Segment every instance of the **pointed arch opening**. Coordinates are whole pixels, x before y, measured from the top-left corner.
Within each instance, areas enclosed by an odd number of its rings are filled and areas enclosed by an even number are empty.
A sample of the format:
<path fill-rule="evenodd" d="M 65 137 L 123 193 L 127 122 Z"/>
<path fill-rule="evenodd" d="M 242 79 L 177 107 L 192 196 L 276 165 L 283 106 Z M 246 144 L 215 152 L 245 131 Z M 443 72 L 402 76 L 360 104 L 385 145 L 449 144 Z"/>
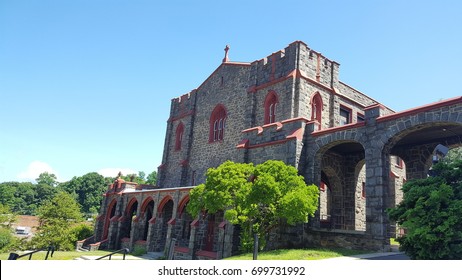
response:
<path fill-rule="evenodd" d="M 107 238 L 108 236 L 109 229 L 110 223 L 111 218 L 115 216 L 116 209 L 117 205 L 117 200 L 115 199 L 113 199 L 110 203 L 107 209 L 109 209 L 108 210 L 106 214 L 105 223 L 103 233 L 103 240 Z"/>
<path fill-rule="evenodd" d="M 210 121 L 209 142 L 218 142 L 223 140 L 224 139 L 224 135 L 227 113 L 225 108 L 222 104 L 218 104 L 212 112 L 210 119 Z"/>
<path fill-rule="evenodd" d="M 322 98 L 319 92 L 317 92 L 312 96 L 311 101 L 311 120 L 316 121 L 318 124 L 318 130 L 321 130 L 322 128 L 322 119 L 323 103 Z"/>
<path fill-rule="evenodd" d="M 175 144 L 175 151 L 177 151 L 181 150 L 183 139 L 184 130 L 184 126 L 182 122 L 180 122 L 177 127 L 175 137 L 176 137 Z"/>
<path fill-rule="evenodd" d="M 268 124 L 276 122 L 276 111 L 278 102 L 278 98 L 277 94 L 273 91 L 269 91 L 265 99 L 264 109 L 265 107 L 264 122 L 266 124 Z"/>

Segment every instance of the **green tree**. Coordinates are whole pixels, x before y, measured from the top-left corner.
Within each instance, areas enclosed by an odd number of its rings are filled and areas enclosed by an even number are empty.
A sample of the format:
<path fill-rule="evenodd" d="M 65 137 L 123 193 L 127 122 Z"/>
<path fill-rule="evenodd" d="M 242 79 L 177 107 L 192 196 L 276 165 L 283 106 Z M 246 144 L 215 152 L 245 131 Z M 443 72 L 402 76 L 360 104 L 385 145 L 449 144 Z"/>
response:
<path fill-rule="evenodd" d="M 12 229 L 12 225 L 16 220 L 16 215 L 10 211 L 10 209 L 8 206 L 0 204 L 0 252 L 4 252 L 4 251 L 8 250 L 16 244 L 17 238 L 13 236 Z"/>
<path fill-rule="evenodd" d="M 44 201 L 48 200 L 56 194 L 56 188 L 43 183 L 33 184 L 29 182 L 5 182 L 0 184 L 0 204 L 9 206 L 12 211 L 18 214 L 27 215 L 35 215 L 37 209 Z"/>
<path fill-rule="evenodd" d="M 65 250 L 71 250 L 76 246 L 73 242 L 76 238 L 75 234 L 71 231 L 72 226 L 82 221 L 82 214 L 80 211 L 80 206 L 71 195 L 65 192 L 59 192 L 49 201 L 44 203 L 38 210 L 39 222 L 39 226 L 37 230 L 37 234 L 33 237 L 32 242 L 36 247 L 41 248 L 51 245 L 55 246 L 56 249 Z"/>
<path fill-rule="evenodd" d="M 154 171 L 149 174 L 148 175 L 146 179 L 146 184 L 152 185 L 156 185 L 157 183 L 157 173 L 158 172 Z"/>
<path fill-rule="evenodd" d="M 444 159 L 445 162 L 453 162 L 458 160 L 462 160 L 462 147 L 457 147 L 459 148 L 454 148 L 450 150 Z"/>
<path fill-rule="evenodd" d="M 11 209 L 13 209 L 16 203 L 15 193 L 15 189 L 12 182 L 2 182 L 4 183 L 0 183 L 0 204 L 6 206 L 7 206 Z"/>
<path fill-rule="evenodd" d="M 37 207 L 36 202 L 36 192 L 35 185 L 29 182 L 6 182 L 1 184 L 0 185 L 0 191 L 2 191 L 0 197 L 0 202 L 5 205 L 9 206 L 12 212 L 19 214 L 26 215 L 34 215 Z"/>
<path fill-rule="evenodd" d="M 42 184 L 47 185 L 53 187 L 57 186 L 58 183 L 56 175 L 51 173 L 46 172 L 42 172 L 36 180 L 37 184 Z"/>
<path fill-rule="evenodd" d="M 395 221 L 402 227 L 406 229 L 406 234 L 398 239 L 402 250 L 413 259 L 462 259 L 462 160 L 459 159 L 454 161 L 444 161 L 437 164 L 433 167 L 436 176 L 423 179 L 409 181 L 403 187 L 403 201 L 393 209 L 389 209 L 389 215 L 391 219 Z"/>
<path fill-rule="evenodd" d="M 105 177 L 95 172 L 91 172 L 84 175 L 80 177 L 73 177 L 70 181 L 60 184 L 59 188 L 73 195 L 82 208 L 82 213 L 98 213 L 101 204 L 102 198 L 103 193 L 107 190 L 108 182 Z"/>
<path fill-rule="evenodd" d="M 263 248 L 266 235 L 274 228 L 284 222 L 293 225 L 297 223 L 307 222 L 309 217 L 314 215 L 318 205 L 319 189 L 314 185 L 307 185 L 302 176 L 298 175 L 297 169 L 280 161 L 271 160 L 259 165 L 236 163 L 228 161 L 216 168 L 212 168 L 207 171 L 205 184 L 199 185 L 190 192 L 190 200 L 187 209 L 191 215 L 196 216 L 203 210 L 213 214 L 223 209 L 226 219 L 232 223 L 241 225 L 244 235 L 241 239 L 243 248 L 248 247 L 245 243 L 249 241 L 250 232 L 257 233 Z"/>
<path fill-rule="evenodd" d="M 145 176 L 145 172 L 141 171 L 139 171 L 138 174 L 134 174 L 122 175 L 121 178 L 125 180 L 127 182 L 133 182 L 139 184 L 146 184 Z"/>
<path fill-rule="evenodd" d="M 0 204 L 0 227 L 7 228 L 11 228 L 12 224 L 17 220 L 17 216 L 12 211 L 11 213 L 10 207 L 6 205 Z"/>

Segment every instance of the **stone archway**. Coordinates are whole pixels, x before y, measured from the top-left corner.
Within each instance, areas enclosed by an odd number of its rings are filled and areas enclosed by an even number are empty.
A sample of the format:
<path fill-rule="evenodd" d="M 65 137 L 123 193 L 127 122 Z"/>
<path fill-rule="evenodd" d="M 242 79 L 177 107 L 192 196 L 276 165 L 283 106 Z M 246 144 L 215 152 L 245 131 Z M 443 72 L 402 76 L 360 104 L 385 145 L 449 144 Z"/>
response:
<path fill-rule="evenodd" d="M 155 244 L 154 251 L 160 252 L 164 251 L 167 243 L 167 237 L 169 229 L 169 223 L 173 217 L 174 204 L 173 200 L 169 195 L 160 202 L 157 213 L 157 218 L 154 237 L 153 244 Z"/>
<path fill-rule="evenodd" d="M 322 214 L 326 213 L 329 208 L 330 212 L 329 223 L 327 227 L 340 230 L 364 230 L 365 217 L 358 223 L 358 207 L 360 207 L 357 196 L 358 192 L 358 185 L 361 186 L 359 190 L 360 192 L 365 179 L 364 161 L 365 153 L 364 148 L 360 143 L 352 141 L 336 141 L 320 149 L 318 153 L 321 162 L 319 171 L 321 176 L 320 185 L 325 184 L 328 188 L 321 189 L 320 204 L 320 227 L 326 227 L 326 223 L 323 220 Z M 331 200 L 331 205 L 327 205 L 328 198 L 327 193 L 324 196 L 323 192 L 330 192 Z M 361 179 L 357 178 L 361 175 Z M 322 207 L 330 207 L 325 209 Z"/>
<path fill-rule="evenodd" d="M 111 220 L 115 215 L 116 210 L 117 206 L 117 200 L 115 199 L 113 199 L 110 203 L 107 209 L 108 209 L 105 217 L 104 224 L 102 239 L 103 240 L 107 239 L 109 234 L 109 229 Z"/>
<path fill-rule="evenodd" d="M 194 219 L 186 210 L 187 205 L 189 201 L 189 195 L 180 202 L 177 212 L 177 218 L 174 229 L 175 231 L 174 235 L 177 241 L 177 245 L 180 247 L 188 247 L 189 245 L 191 230 L 191 224 Z"/>
<path fill-rule="evenodd" d="M 152 197 L 148 197 L 143 203 L 142 207 L 141 208 L 141 221 L 140 230 L 142 231 L 141 240 L 148 240 L 149 228 L 151 219 L 153 218 L 154 210 L 154 201 Z"/>
<path fill-rule="evenodd" d="M 126 208 L 124 216 L 122 222 L 122 238 L 130 238 L 132 234 L 132 228 L 134 221 L 137 216 L 138 204 L 137 198 L 133 198 L 128 204 Z"/>

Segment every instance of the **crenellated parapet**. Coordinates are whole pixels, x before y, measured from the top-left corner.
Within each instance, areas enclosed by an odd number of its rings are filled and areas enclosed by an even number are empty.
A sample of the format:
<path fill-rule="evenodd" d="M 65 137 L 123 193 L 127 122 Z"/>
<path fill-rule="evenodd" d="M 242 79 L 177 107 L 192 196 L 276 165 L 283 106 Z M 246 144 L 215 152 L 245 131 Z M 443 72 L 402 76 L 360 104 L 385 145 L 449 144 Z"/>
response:
<path fill-rule="evenodd" d="M 195 101 L 197 90 L 192 90 L 192 91 L 179 97 L 172 99 L 171 104 L 170 116 L 169 121 L 174 121 L 185 117 L 194 114 L 195 108 Z"/>
<path fill-rule="evenodd" d="M 307 124 L 313 123 L 305 118 L 295 118 L 251 128 L 242 131 L 243 135 L 242 139 L 235 148 L 246 154 L 249 162 L 260 163 L 270 159 L 281 160 L 289 164 L 297 166 L 299 161 L 300 152 L 303 145 L 302 143 L 305 133 Z"/>
<path fill-rule="evenodd" d="M 251 87 L 258 87 L 267 83 L 290 76 L 295 71 L 299 72 L 300 76 L 313 81 L 331 89 L 338 88 L 339 84 L 338 76 L 339 72 L 339 63 L 329 59 L 320 53 L 310 48 L 304 42 L 297 41 L 292 43 L 284 49 L 276 52 L 262 59 L 256 61 L 251 64 L 252 68 L 250 76 Z"/>

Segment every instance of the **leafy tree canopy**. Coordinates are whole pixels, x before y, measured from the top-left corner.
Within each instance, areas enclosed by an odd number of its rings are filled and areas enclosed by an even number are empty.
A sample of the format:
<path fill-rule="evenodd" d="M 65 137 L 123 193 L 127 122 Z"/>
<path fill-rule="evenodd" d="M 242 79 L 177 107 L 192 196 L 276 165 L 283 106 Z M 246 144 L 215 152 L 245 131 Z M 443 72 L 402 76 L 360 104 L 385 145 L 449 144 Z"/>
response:
<path fill-rule="evenodd" d="M 157 172 L 155 171 L 151 172 L 146 178 L 146 184 L 155 185 L 157 184 Z"/>
<path fill-rule="evenodd" d="M 258 234 L 261 240 L 273 228 L 283 220 L 292 225 L 302 222 L 307 222 L 309 216 L 313 216 L 318 206 L 319 189 L 314 185 L 306 185 L 302 176 L 298 175 L 297 169 L 280 161 L 271 160 L 256 166 L 252 164 L 236 163 L 228 161 L 216 168 L 211 168 L 207 171 L 205 184 L 199 185 L 190 192 L 190 201 L 186 209 L 191 215 L 196 216 L 204 209 L 209 213 L 215 213 L 222 210 L 225 214 L 225 218 L 232 223 L 241 225 L 245 232 L 253 231 Z"/>
<path fill-rule="evenodd" d="M 37 184 L 41 184 L 46 185 L 53 187 L 57 186 L 58 183 L 56 175 L 46 172 L 42 172 L 36 180 Z"/>
<path fill-rule="evenodd" d="M 75 245 L 73 242 L 76 237 L 71 233 L 72 226 L 78 223 L 83 219 L 79 204 L 75 200 L 71 195 L 65 192 L 60 192 L 55 195 L 53 199 L 44 203 L 38 210 L 39 221 L 39 225 L 37 232 L 32 241 L 35 246 L 39 248 L 43 248 L 52 245 L 61 250 L 69 250 L 73 249 Z"/>
<path fill-rule="evenodd" d="M 15 214 L 11 212 L 10 207 L 2 204 L 0 204 L 0 227 L 7 228 L 11 228 L 12 224 L 16 221 L 17 218 Z"/>
<path fill-rule="evenodd" d="M 101 203 L 102 199 L 102 195 L 107 189 L 109 182 L 106 178 L 96 172 L 92 172 L 79 177 L 74 177 L 69 181 L 61 184 L 60 187 L 63 190 L 73 195 L 82 208 L 82 212 L 87 213 L 98 213 Z"/>
<path fill-rule="evenodd" d="M 406 234 L 402 237 L 398 238 L 401 248 L 413 259 L 462 259 L 462 160 L 456 157 L 454 161 L 446 160 L 437 164 L 433 168 L 436 176 L 423 179 L 409 181 L 403 187 L 403 201 L 394 208 L 389 210 L 389 215 L 391 219 L 395 221 L 402 227 L 406 229 Z"/>

